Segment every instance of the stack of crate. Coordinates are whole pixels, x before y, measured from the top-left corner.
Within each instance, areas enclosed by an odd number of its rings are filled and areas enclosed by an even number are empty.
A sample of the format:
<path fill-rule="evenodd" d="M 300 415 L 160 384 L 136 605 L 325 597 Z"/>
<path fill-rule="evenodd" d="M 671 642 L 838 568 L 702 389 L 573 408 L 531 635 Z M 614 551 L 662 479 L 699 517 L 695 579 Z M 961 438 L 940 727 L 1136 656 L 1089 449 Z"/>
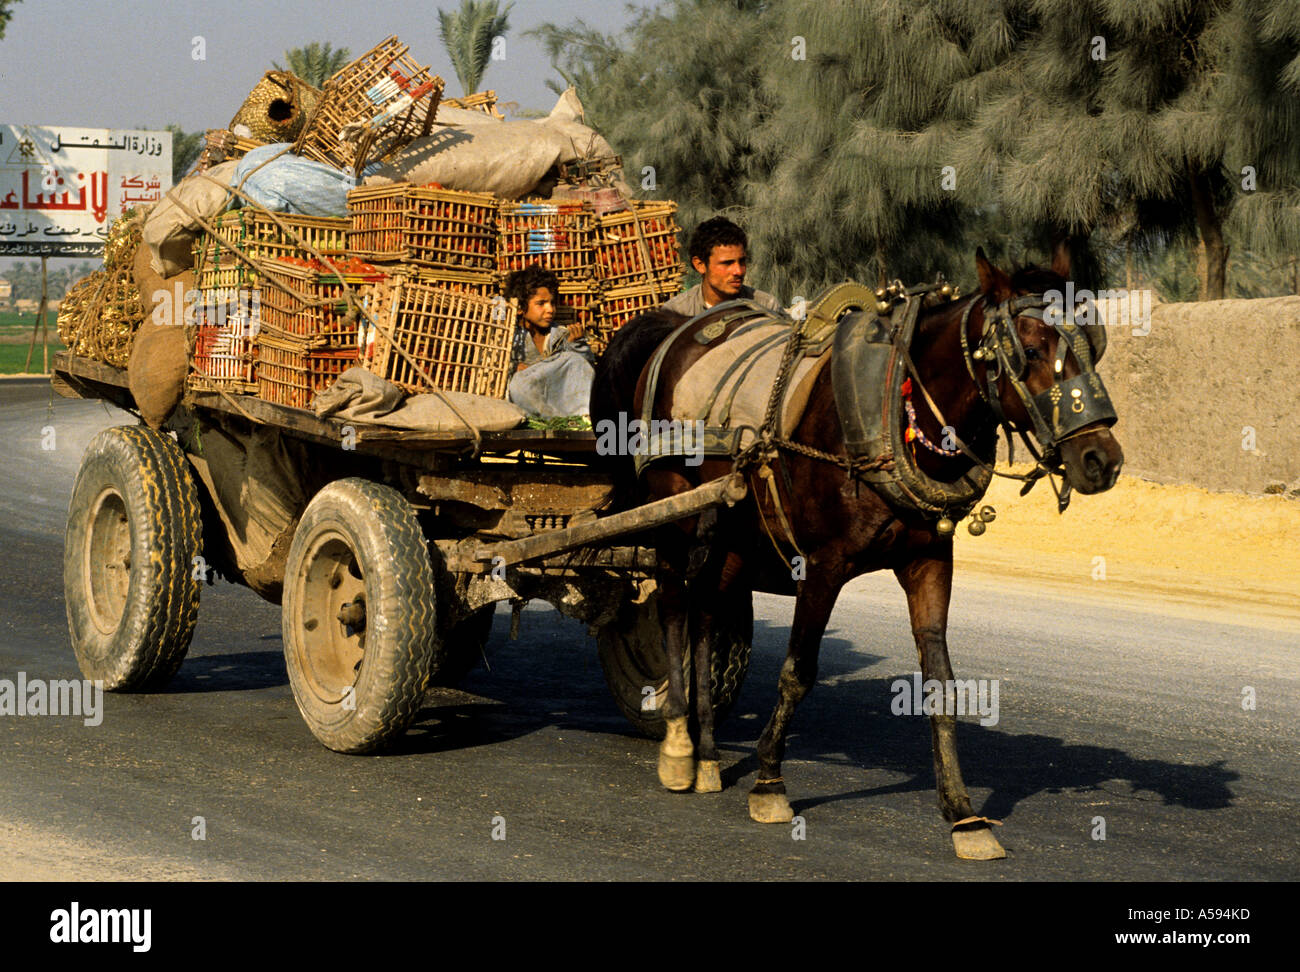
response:
<path fill-rule="evenodd" d="M 189 383 L 192 388 L 256 394 L 261 387 L 259 365 L 268 333 L 264 334 L 263 278 L 267 264 L 306 251 L 304 245 L 327 257 L 341 258 L 346 245 L 347 220 L 275 214 L 251 207 L 225 214 L 213 222 L 214 233 L 201 233 L 194 246 L 194 270 L 198 296 L 193 313 L 197 330 Z"/>
<path fill-rule="evenodd" d="M 498 200 L 490 194 L 464 192 L 402 183 L 360 188 L 349 193 L 349 254 L 374 262 L 392 276 L 392 295 L 367 335 L 363 355 L 364 366 L 409 391 L 434 388 L 503 396 L 509 368 L 509 348 L 515 324 L 515 312 L 498 294 L 497 258 L 498 236 Z"/>
<path fill-rule="evenodd" d="M 365 311 L 378 316 L 391 293 L 390 278 L 379 269 L 352 258 L 338 258 L 327 263 L 290 257 L 262 261 L 262 325 L 258 340 L 257 390 L 263 399 L 304 409 L 316 393 L 328 387 L 346 369 L 360 363 L 369 332 Z"/>
<path fill-rule="evenodd" d="M 678 226 L 675 217 L 676 203 L 638 200 L 629 210 L 598 216 L 595 237 L 597 275 L 600 286 L 600 304 L 591 344 L 598 353 L 602 353 L 613 333 L 636 316 L 660 305 L 678 293 L 683 272 L 677 249 Z"/>

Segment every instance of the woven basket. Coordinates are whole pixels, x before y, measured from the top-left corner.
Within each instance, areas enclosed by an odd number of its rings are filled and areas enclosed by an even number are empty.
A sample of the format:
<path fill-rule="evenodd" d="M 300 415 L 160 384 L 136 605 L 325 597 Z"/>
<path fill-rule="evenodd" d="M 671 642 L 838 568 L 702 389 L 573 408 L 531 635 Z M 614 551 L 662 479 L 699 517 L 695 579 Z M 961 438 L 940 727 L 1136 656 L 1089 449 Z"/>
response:
<path fill-rule="evenodd" d="M 512 337 L 515 329 L 515 312 L 509 302 L 449 291 L 412 280 L 396 278 L 393 301 L 385 307 L 371 345 L 367 345 L 365 367 L 410 392 L 422 392 L 432 388 L 503 398 L 509 378 Z"/>
<path fill-rule="evenodd" d="M 204 138 L 204 147 L 194 167 L 194 172 L 202 172 L 215 165 L 225 161 L 241 158 L 254 148 L 264 144 L 256 139 L 237 136 L 228 130 L 206 130 Z"/>
<path fill-rule="evenodd" d="M 596 333 L 591 341 L 594 349 L 598 343 L 602 353 L 615 332 L 638 315 L 662 305 L 666 300 L 675 295 L 675 291 L 665 295 L 656 288 L 645 285 L 610 289 L 602 293 L 597 319 Z"/>
<path fill-rule="evenodd" d="M 417 137 L 429 134 L 443 88 L 443 80 L 408 57 L 408 48 L 392 35 L 360 58 L 340 70 L 326 82 L 317 108 L 298 136 L 293 150 L 298 154 L 359 175 L 366 164 L 387 159 Z"/>
<path fill-rule="evenodd" d="M 495 270 L 497 239 L 496 221 L 498 204 L 493 195 L 400 184 L 361 188 L 349 192 L 349 253 L 363 259 L 379 261 L 396 260 L 447 270 L 490 272 Z"/>
<path fill-rule="evenodd" d="M 214 325 L 204 321 L 205 315 L 200 311 L 200 320 L 191 361 L 191 371 L 187 378 L 189 386 L 197 390 L 226 390 L 238 393 L 255 393 L 258 387 L 254 377 L 256 362 L 255 330 L 242 323 Z"/>
<path fill-rule="evenodd" d="M 405 263 L 385 265 L 381 268 L 392 275 L 401 276 L 414 281 L 458 293 L 466 293 L 491 298 L 500 293 L 500 278 L 495 270 L 483 271 L 462 271 L 432 268 L 413 264 Z"/>
<path fill-rule="evenodd" d="M 356 348 L 329 350 L 312 349 L 308 344 L 264 329 L 257 337 L 257 386 L 259 397 L 277 404 L 298 408 L 307 408 L 315 394 L 331 385 L 343 371 L 359 363 L 359 354 Z"/>
<path fill-rule="evenodd" d="M 247 127 L 255 139 L 263 143 L 292 142 L 298 137 L 319 101 L 320 92 L 290 72 L 270 71 L 258 82 L 228 126 L 232 131 L 238 124 Z"/>
<path fill-rule="evenodd" d="M 55 325 L 60 337 L 74 354 L 99 360 L 119 368 L 126 367 L 135 332 L 146 317 L 145 307 L 134 278 L 133 261 L 141 242 L 141 229 L 145 212 L 132 208 L 113 221 L 104 248 L 104 266 L 71 288 L 61 302 Z"/>

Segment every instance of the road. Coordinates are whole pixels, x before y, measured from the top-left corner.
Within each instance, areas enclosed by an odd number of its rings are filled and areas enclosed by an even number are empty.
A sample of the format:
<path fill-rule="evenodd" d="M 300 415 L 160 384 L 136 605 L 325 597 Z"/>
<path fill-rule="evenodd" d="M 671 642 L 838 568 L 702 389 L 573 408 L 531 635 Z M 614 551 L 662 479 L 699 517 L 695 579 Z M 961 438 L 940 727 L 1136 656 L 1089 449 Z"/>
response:
<path fill-rule="evenodd" d="M 194 643 L 177 679 L 160 695 L 105 696 L 103 724 L 88 727 L 75 717 L 0 716 L 0 879 L 436 879 L 1293 880 L 1300 874 L 1296 821 L 1300 734 L 1296 623 L 1222 613 L 1222 621 L 1194 620 L 1163 611 L 1157 599 L 1133 608 L 1040 594 L 1021 580 L 958 576 L 949 638 L 957 677 L 999 680 L 998 722 L 963 718 L 958 742 L 977 811 L 1002 820 L 1008 859 L 990 864 L 956 861 L 937 807 L 925 719 L 891 714 L 891 684 L 916 670 L 903 596 L 891 576 L 858 579 L 841 597 L 823 645 L 817 686 L 796 715 L 784 775 L 804 831 L 749 822 L 745 797 L 756 770 L 754 746 L 772 704 L 792 607 L 789 599 L 757 595 L 754 661 L 735 712 L 721 729 L 724 792 L 671 795 L 656 785 L 654 744 L 633 734 L 607 694 L 592 637 L 542 604 L 525 609 L 520 640 L 508 641 L 508 613 L 498 611 L 489 652 L 491 669 L 475 671 L 462 690 L 433 693 L 396 753 L 375 757 L 337 756 L 315 742 L 296 710 L 284 673 L 278 609 L 233 584 L 206 587 Z M 61 579 L 62 527 L 80 453 L 95 430 L 131 419 L 97 402 L 52 401 L 43 385 L 0 381 L 0 604 L 0 679 L 80 677 L 67 638 Z"/>

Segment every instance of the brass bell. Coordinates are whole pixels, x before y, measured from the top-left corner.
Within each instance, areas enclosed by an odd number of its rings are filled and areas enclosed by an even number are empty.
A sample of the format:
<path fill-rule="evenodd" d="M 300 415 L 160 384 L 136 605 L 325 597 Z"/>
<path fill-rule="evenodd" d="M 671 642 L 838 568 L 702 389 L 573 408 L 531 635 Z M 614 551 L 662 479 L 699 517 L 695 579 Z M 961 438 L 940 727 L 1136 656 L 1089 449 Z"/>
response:
<path fill-rule="evenodd" d="M 987 353 L 983 347 L 977 347 L 972 353 L 972 358 L 975 360 L 982 361 L 986 359 Z"/>
<path fill-rule="evenodd" d="M 875 296 L 877 299 L 881 299 L 885 298 L 887 292 L 884 287 L 880 287 L 875 290 Z"/>
<path fill-rule="evenodd" d="M 996 509 L 990 505 L 986 505 L 981 507 L 978 513 L 979 519 L 985 523 L 989 523 L 995 520 L 996 516 Z"/>
<path fill-rule="evenodd" d="M 950 296 L 953 292 L 953 288 L 950 283 L 944 282 L 940 288 L 940 293 L 945 296 Z"/>
<path fill-rule="evenodd" d="M 876 304 L 877 313 L 884 314 L 889 313 L 892 307 L 891 301 L 886 300 L 879 300 Z"/>
<path fill-rule="evenodd" d="M 968 524 L 968 529 L 971 535 L 976 536 L 980 536 L 985 532 L 986 528 L 985 522 L 976 518 L 972 518 Z"/>
<path fill-rule="evenodd" d="M 942 536 L 949 536 L 953 534 L 955 528 L 955 524 L 951 518 L 944 516 L 937 521 L 936 526 L 937 533 Z"/>

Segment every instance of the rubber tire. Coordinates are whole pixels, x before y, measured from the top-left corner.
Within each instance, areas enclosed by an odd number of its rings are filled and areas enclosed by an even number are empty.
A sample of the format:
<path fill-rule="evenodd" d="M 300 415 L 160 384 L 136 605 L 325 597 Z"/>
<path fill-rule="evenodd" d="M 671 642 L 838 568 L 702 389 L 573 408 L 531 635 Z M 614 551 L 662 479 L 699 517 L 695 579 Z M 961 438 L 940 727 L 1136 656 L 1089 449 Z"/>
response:
<path fill-rule="evenodd" d="M 484 658 L 486 645 L 489 639 L 496 607 L 495 603 L 481 608 L 473 614 L 459 622 L 450 632 L 443 637 L 439 656 L 435 658 L 430 680 L 431 685 L 441 687 L 457 687 Z"/>
<path fill-rule="evenodd" d="M 426 541 L 413 508 L 394 488 L 362 479 L 349 478 L 329 483 L 310 501 L 297 526 L 287 559 L 282 610 L 283 641 L 289 680 L 297 706 L 312 733 L 324 746 L 339 753 L 358 754 L 384 750 L 403 734 L 419 710 L 439 647 L 437 579 L 443 568 L 440 555 Z M 329 605 L 328 583 L 319 579 L 333 556 L 351 556 L 359 573 L 365 599 L 364 649 L 351 676 L 330 647 L 343 642 L 352 646 L 336 616 L 304 618 L 305 611 L 328 614 Z M 350 589 L 358 583 L 345 578 Z"/>
<path fill-rule="evenodd" d="M 184 453 L 170 436 L 143 426 L 120 426 L 100 431 L 87 446 L 73 489 L 65 535 L 64 592 L 71 644 L 85 679 L 102 680 L 104 689 L 121 692 L 159 690 L 176 674 L 188 649 L 197 620 L 202 573 L 194 569 L 202 548 L 202 520 L 197 488 Z M 89 546 L 115 534 L 119 542 L 112 545 L 114 555 L 130 553 L 125 582 L 111 574 L 104 547 L 93 557 Z"/>
<path fill-rule="evenodd" d="M 663 641 L 663 629 L 659 621 L 656 593 L 642 603 L 627 602 L 621 611 L 619 620 L 603 629 L 598 638 L 598 655 L 608 685 L 620 710 L 640 733 L 654 739 L 663 739 L 666 730 L 662 710 L 667 691 L 667 656 Z M 753 624 L 752 596 L 745 596 L 739 613 L 715 625 L 712 658 L 712 687 L 715 727 L 721 724 L 738 698 L 748 668 L 752 644 Z M 683 664 L 688 706 L 693 705 L 694 685 L 691 656 L 689 652 Z M 642 711 L 645 686 L 654 686 L 656 703 L 653 711 Z"/>

